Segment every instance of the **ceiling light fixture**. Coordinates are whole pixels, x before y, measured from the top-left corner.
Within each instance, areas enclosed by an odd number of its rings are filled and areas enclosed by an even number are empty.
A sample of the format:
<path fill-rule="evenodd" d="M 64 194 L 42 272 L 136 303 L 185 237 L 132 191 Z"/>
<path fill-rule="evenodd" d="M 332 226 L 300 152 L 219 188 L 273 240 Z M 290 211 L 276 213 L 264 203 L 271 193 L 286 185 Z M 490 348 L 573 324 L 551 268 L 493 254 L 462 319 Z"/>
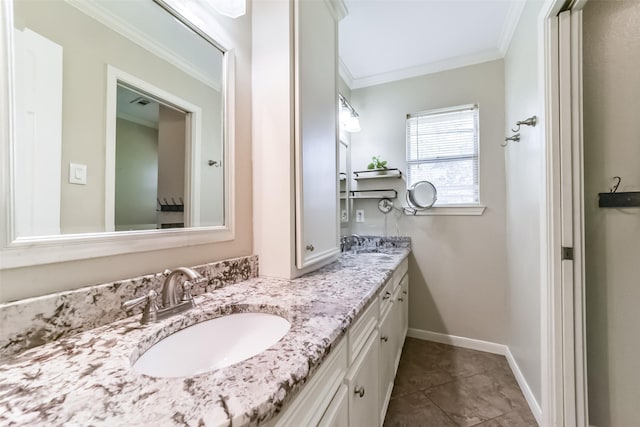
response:
<path fill-rule="evenodd" d="M 237 18 L 244 15 L 246 12 L 246 0 L 210 0 L 210 2 L 215 11 L 222 15 L 232 18 Z"/>

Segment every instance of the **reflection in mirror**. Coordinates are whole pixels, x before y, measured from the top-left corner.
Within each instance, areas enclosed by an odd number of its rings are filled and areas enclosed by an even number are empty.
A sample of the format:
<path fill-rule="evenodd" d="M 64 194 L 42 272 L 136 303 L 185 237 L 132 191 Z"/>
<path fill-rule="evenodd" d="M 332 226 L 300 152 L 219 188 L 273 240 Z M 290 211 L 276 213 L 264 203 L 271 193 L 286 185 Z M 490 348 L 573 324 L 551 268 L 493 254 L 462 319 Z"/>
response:
<path fill-rule="evenodd" d="M 13 235 L 18 238 L 67 234 L 224 225 L 225 175 L 222 161 L 226 150 L 223 135 L 223 52 L 152 1 L 60 0 L 41 1 L 14 0 L 15 110 Z"/>

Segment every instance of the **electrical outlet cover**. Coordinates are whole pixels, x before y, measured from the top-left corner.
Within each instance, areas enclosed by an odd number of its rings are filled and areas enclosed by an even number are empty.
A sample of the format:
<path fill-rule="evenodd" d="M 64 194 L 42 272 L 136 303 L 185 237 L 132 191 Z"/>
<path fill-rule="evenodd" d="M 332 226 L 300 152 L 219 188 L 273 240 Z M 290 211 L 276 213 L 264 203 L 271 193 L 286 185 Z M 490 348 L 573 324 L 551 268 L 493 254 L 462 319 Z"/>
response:
<path fill-rule="evenodd" d="M 364 222 L 364 210 L 356 210 L 356 222 L 360 222 L 360 223 Z"/>

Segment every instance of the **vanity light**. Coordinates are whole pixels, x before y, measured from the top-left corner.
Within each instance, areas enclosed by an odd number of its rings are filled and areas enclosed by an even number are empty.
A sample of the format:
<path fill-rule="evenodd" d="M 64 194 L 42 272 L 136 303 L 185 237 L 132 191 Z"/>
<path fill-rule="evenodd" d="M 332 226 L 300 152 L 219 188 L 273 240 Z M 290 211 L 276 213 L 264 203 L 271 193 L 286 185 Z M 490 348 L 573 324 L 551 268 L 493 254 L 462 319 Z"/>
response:
<path fill-rule="evenodd" d="M 340 104 L 340 112 L 339 116 L 340 120 L 340 125 L 341 129 L 347 132 L 353 133 L 354 132 L 358 132 L 361 130 L 358 117 L 359 115 L 346 99 L 340 94 L 339 96 Z"/>
<path fill-rule="evenodd" d="M 210 0 L 212 6 L 216 11 L 222 15 L 232 18 L 237 18 L 244 15 L 246 12 L 246 0 Z"/>
<path fill-rule="evenodd" d="M 353 133 L 358 132 L 361 130 L 358 117 L 357 116 L 353 116 L 349 118 L 349 119 L 345 124 L 343 129 L 347 132 Z"/>

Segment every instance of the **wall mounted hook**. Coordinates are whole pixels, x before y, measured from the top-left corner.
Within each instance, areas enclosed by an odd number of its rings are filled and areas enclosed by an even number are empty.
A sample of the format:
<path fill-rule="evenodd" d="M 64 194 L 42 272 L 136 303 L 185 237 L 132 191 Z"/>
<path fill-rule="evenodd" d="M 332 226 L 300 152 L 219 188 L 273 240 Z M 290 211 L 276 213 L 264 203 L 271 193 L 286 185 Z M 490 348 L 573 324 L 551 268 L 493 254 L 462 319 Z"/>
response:
<path fill-rule="evenodd" d="M 506 137 L 505 139 L 505 143 L 504 144 L 500 144 L 502 148 L 507 146 L 509 142 L 513 141 L 515 142 L 519 142 L 520 140 L 520 134 L 518 133 L 510 137 Z"/>
<path fill-rule="evenodd" d="M 616 193 L 617 190 L 621 182 L 621 177 L 619 176 L 615 176 L 612 178 L 617 180 L 617 182 L 610 190 L 611 193 Z"/>
<path fill-rule="evenodd" d="M 537 123 L 537 116 L 534 115 L 526 119 L 521 121 L 517 121 L 516 124 L 517 127 L 514 129 L 510 129 L 514 132 L 519 132 L 520 130 L 521 125 L 523 125 L 535 127 Z"/>

